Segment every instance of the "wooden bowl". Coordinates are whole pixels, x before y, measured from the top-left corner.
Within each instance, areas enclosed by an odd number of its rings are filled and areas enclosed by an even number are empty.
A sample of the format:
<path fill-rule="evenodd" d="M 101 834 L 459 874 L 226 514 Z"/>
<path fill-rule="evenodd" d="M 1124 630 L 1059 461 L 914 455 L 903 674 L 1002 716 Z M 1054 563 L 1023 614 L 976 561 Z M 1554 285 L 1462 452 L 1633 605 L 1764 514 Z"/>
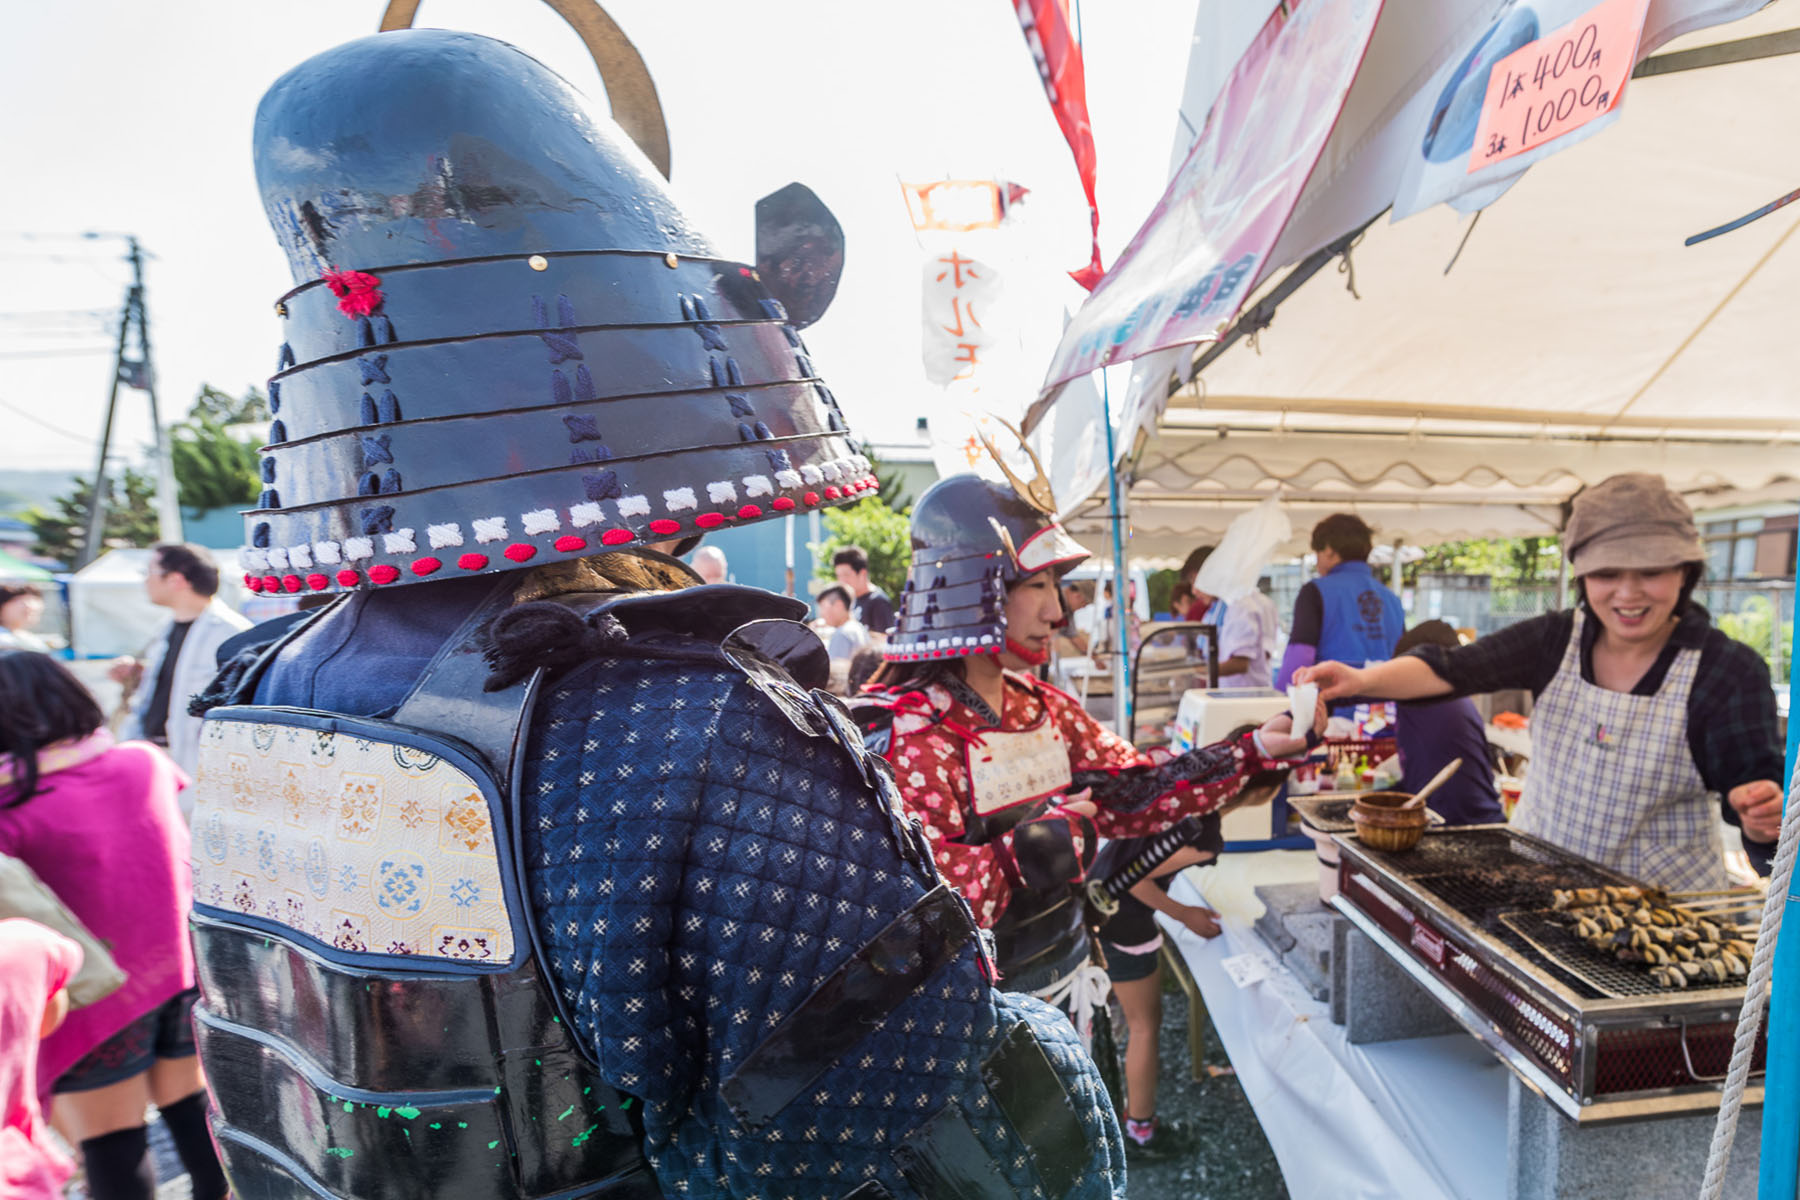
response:
<path fill-rule="evenodd" d="M 1398 792 L 1373 792 L 1359 796 L 1350 813 L 1360 840 L 1375 849 L 1392 852 L 1411 850 L 1418 843 L 1429 821 L 1428 813 L 1424 807 L 1403 810 L 1399 807 L 1412 799 L 1411 794 Z"/>

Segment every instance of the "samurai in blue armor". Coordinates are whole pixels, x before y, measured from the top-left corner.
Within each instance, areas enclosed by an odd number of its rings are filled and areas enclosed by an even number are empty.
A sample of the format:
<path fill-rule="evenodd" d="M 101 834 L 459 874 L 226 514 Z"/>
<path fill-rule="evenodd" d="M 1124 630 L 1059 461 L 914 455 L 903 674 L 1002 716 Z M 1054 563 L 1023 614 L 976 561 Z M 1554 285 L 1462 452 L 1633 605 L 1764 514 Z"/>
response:
<path fill-rule="evenodd" d="M 197 1029 L 224 1165 L 242 1200 L 544 1197 L 1121 1197 L 1125 1173 L 1115 1116 L 1073 1029 L 1041 1001 L 996 991 L 984 937 L 901 807 L 890 770 L 822 686 L 829 665 L 799 602 L 746 587 L 705 586 L 674 556 L 709 531 L 855 500 L 877 483 L 802 342 L 819 273 L 801 269 L 806 291 L 719 256 L 678 211 L 646 159 L 560 78 L 512 47 L 467 33 L 383 32 L 310 58 L 273 85 L 255 121 L 257 181 L 296 285 L 275 304 L 283 331 L 259 508 L 247 516 L 249 586 L 330 600 L 234 659 L 207 695 L 195 818 Z"/>

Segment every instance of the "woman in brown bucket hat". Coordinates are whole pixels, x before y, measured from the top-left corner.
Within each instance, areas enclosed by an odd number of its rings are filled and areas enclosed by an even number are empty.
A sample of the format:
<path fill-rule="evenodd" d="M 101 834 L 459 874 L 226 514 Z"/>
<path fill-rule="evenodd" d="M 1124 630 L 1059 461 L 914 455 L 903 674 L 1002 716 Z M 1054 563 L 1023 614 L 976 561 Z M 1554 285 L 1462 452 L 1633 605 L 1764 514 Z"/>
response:
<path fill-rule="evenodd" d="M 1690 598 L 1704 568 L 1705 552 L 1688 506 L 1657 474 L 1629 473 L 1607 479 L 1576 496 L 1562 543 L 1581 598 L 1576 608 L 1522 621 L 1460 649 L 1427 646 L 1366 669 L 1330 662 L 1307 669 L 1327 700 L 1350 695 L 1408 700 L 1529 687 L 1535 698 L 1533 763 L 1513 824 L 1524 831 L 1662 887 L 1704 889 L 1726 883 L 1716 811 L 1740 830 L 1750 858 L 1764 874 L 1780 828 L 1783 758 L 1769 673 L 1759 654 L 1715 629 L 1706 610 Z"/>

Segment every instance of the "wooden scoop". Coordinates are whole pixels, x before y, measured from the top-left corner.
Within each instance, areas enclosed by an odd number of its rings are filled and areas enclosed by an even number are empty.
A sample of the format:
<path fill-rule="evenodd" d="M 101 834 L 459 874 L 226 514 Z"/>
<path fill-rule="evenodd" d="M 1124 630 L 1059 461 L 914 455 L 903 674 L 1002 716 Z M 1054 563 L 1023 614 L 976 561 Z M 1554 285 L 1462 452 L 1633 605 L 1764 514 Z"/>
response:
<path fill-rule="evenodd" d="M 1429 796 L 1456 774 L 1463 764 L 1463 759 L 1459 757 L 1450 762 L 1407 802 L 1399 806 L 1397 810 L 1407 810 L 1420 807 Z"/>

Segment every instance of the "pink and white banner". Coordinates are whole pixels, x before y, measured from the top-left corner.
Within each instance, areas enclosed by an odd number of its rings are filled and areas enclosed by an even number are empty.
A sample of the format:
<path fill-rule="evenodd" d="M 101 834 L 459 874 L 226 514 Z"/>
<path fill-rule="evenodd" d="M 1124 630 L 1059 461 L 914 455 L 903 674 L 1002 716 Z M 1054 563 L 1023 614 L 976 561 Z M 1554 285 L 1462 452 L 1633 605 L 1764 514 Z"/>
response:
<path fill-rule="evenodd" d="M 1066 330 L 1051 363 L 1046 388 L 1112 363 L 1171 346 L 1215 339 L 1230 325 L 1251 289 L 1268 271 L 1267 255 L 1291 213 L 1336 122 L 1382 10 L 1382 0 L 1297 0 L 1274 10 L 1221 91 L 1204 128 L 1149 218 Z"/>

